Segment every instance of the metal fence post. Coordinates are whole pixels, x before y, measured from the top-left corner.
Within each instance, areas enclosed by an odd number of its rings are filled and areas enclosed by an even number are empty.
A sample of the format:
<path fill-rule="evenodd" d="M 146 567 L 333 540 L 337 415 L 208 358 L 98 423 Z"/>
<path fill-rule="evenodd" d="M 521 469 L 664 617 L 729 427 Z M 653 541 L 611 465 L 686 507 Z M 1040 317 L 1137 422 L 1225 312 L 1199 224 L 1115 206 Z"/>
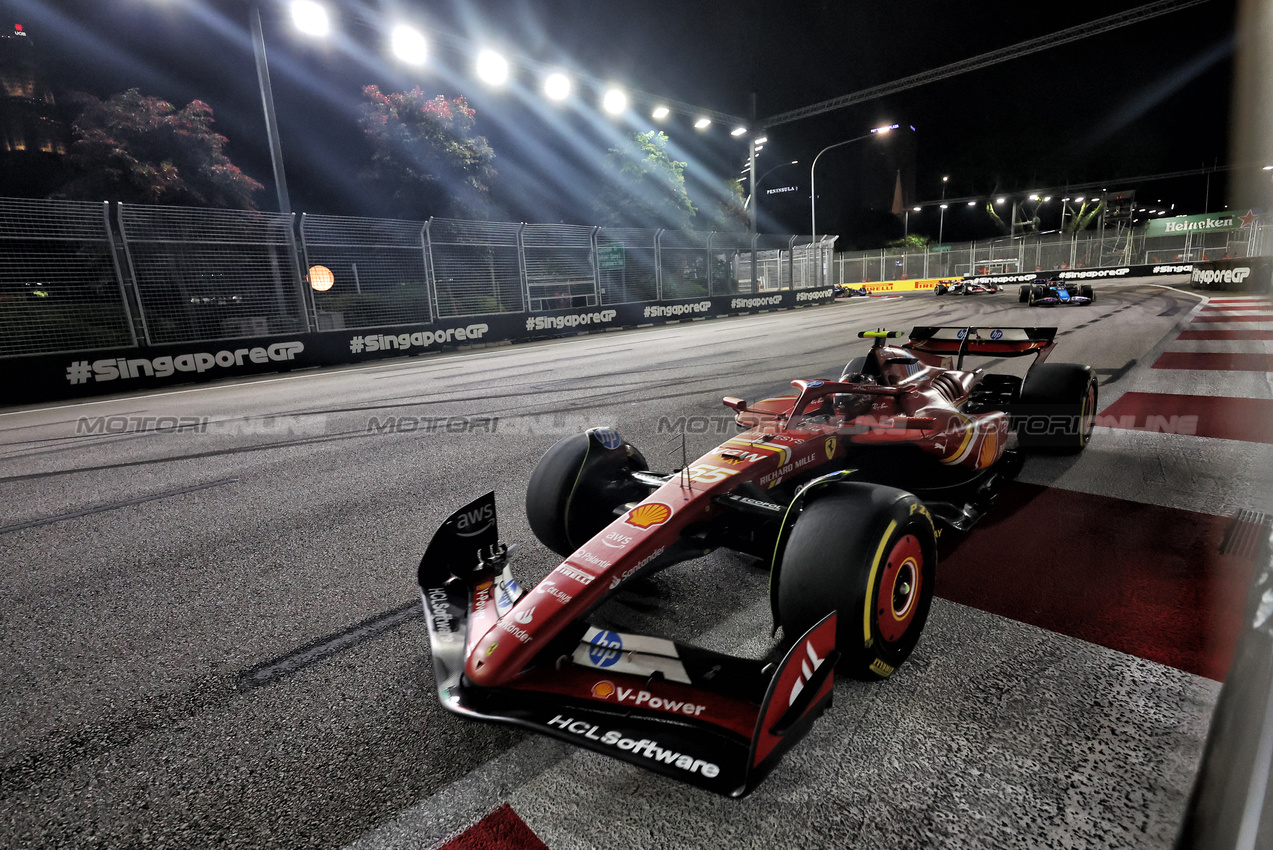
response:
<path fill-rule="evenodd" d="M 306 314 L 306 331 L 315 332 L 319 330 L 317 302 L 315 298 L 314 291 L 308 280 L 309 256 L 305 246 L 303 227 L 305 213 L 301 214 L 299 225 L 301 232 L 299 243 L 295 240 L 298 221 L 295 213 L 290 213 L 289 218 L 288 236 L 292 243 L 292 253 L 296 263 L 299 276 L 299 291 L 301 307 Z"/>
<path fill-rule="evenodd" d="M 710 231 L 705 242 L 706 260 L 706 273 L 707 293 L 709 297 L 714 294 L 713 289 L 713 261 L 712 242 L 717 233 L 716 231 Z"/>
<path fill-rule="evenodd" d="M 594 293 L 597 305 L 600 306 L 603 302 L 601 274 L 599 262 L 599 236 L 600 226 L 594 226 L 589 237 L 591 249 L 591 263 L 593 275 Z"/>
<path fill-rule="evenodd" d="M 759 293 L 760 289 L 760 279 L 756 275 L 761 271 L 757 268 L 756 257 L 756 243 L 760 238 L 760 233 L 751 233 L 751 289 L 752 293 Z"/>
<path fill-rule="evenodd" d="M 654 234 L 655 284 L 656 282 L 656 299 L 661 301 L 663 297 L 662 251 L 661 239 L 664 229 L 657 229 Z"/>
<path fill-rule="evenodd" d="M 130 302 L 130 296 L 120 264 L 115 240 L 110 225 L 109 207 L 111 202 L 102 202 L 102 210 L 103 228 L 115 275 L 116 280 L 119 290 L 122 306 L 124 310 L 131 339 L 134 346 L 138 345 L 137 324 Z M 139 313 L 140 311 L 140 300 L 135 298 Z"/>
<path fill-rule="evenodd" d="M 432 315 L 435 321 L 440 315 L 440 302 L 437 279 L 433 261 L 432 243 L 430 231 L 432 217 L 424 222 L 421 229 L 421 247 L 424 255 L 427 289 L 431 304 Z"/>
<path fill-rule="evenodd" d="M 522 293 L 522 300 L 523 310 L 529 312 L 531 304 L 528 273 L 527 269 L 524 240 L 524 234 L 526 226 L 526 222 L 521 222 L 516 234 L 516 246 L 518 262 L 518 271 Z"/>
<path fill-rule="evenodd" d="M 124 203 L 120 202 L 116 209 L 119 232 L 123 246 L 133 292 L 138 304 L 138 315 L 141 325 L 143 337 L 147 345 L 153 345 L 154 343 L 150 333 L 144 303 L 140 296 L 136 268 L 124 222 Z"/>

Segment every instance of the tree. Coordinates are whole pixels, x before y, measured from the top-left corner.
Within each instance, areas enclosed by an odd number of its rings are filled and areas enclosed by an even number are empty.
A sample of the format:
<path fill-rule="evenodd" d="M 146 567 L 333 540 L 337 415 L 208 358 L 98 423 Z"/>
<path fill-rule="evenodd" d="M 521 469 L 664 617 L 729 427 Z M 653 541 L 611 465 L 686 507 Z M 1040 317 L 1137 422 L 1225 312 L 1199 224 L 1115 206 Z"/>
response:
<path fill-rule="evenodd" d="M 364 87 L 361 126 L 372 147 L 371 164 L 363 176 L 379 194 L 390 216 L 419 220 L 434 215 L 454 217 L 486 217 L 489 183 L 497 174 L 491 163 L 496 156 L 485 138 L 474 133 L 476 113 L 463 98 L 429 97 L 418 87 L 406 92 L 383 94 L 376 85 Z"/>
<path fill-rule="evenodd" d="M 889 254 L 900 254 L 927 250 L 932 241 L 930 237 L 917 234 L 910 234 L 900 238 L 887 242 L 886 246 Z"/>
<path fill-rule="evenodd" d="M 709 199 L 700 202 L 699 229 L 708 228 L 724 232 L 741 232 L 749 230 L 750 224 L 749 212 L 744 204 L 744 193 L 740 179 L 727 178 L 719 184 Z"/>
<path fill-rule="evenodd" d="M 212 131 L 213 111 L 205 102 L 194 100 L 179 110 L 160 98 L 142 96 L 136 88 L 112 96 L 106 102 L 79 92 L 67 98 L 78 114 L 72 123 L 73 141 L 69 155 L 71 176 L 52 197 L 88 200 L 115 200 L 135 203 L 184 205 L 244 209 L 256 209 L 253 194 L 264 187 L 243 173 L 223 152 L 229 139 Z"/>
<path fill-rule="evenodd" d="M 605 166 L 606 178 L 600 194 L 594 203 L 594 211 L 602 225 L 690 229 L 697 212 L 685 189 L 684 170 L 686 163 L 673 160 L 666 149 L 670 139 L 663 132 L 653 131 L 633 134 L 624 146 L 612 148 L 607 153 Z"/>

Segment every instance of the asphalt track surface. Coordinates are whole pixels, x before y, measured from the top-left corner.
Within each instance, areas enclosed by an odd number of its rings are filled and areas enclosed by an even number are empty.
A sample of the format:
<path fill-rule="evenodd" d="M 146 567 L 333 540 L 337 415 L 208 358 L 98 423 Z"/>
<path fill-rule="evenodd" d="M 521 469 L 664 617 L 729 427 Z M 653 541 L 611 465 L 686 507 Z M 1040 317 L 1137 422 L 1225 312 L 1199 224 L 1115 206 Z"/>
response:
<path fill-rule="evenodd" d="M 8 847 L 654 847 L 1169 847 L 1179 824 L 1236 632 L 1252 563 L 1232 518 L 1241 510 L 1268 511 L 1273 437 L 1260 417 L 1273 402 L 1264 359 L 1219 363 L 1210 354 L 1267 354 L 1273 316 L 1267 301 L 1206 304 L 1191 292 L 1147 285 L 1100 285 L 1094 307 L 1040 311 L 1016 304 L 1015 293 L 965 298 L 857 299 L 825 307 L 611 333 L 0 413 L 0 550 L 3 554 L 0 843 Z M 459 720 L 439 709 L 413 572 L 435 527 L 458 505 L 495 488 L 503 539 L 526 542 L 513 567 L 523 585 L 541 579 L 557 562 L 527 530 L 522 499 L 534 462 L 555 440 L 594 424 L 614 425 L 660 469 L 680 465 L 681 440 L 666 427 L 685 415 L 691 459 L 734 433 L 719 397 L 780 395 L 792 378 L 833 377 L 862 346 L 859 329 L 963 324 L 1060 326 L 1054 361 L 1089 362 L 1100 374 L 1104 423 L 1083 456 L 1030 458 L 1018 484 L 965 540 L 945 544 L 932 616 L 913 658 L 884 684 L 837 681 L 833 706 L 750 798 L 728 800 L 520 730 Z M 721 551 L 634 584 L 599 614 L 615 626 L 758 657 L 770 648 L 766 571 L 747 558 Z M 185 417 L 182 431 L 144 417 Z"/>

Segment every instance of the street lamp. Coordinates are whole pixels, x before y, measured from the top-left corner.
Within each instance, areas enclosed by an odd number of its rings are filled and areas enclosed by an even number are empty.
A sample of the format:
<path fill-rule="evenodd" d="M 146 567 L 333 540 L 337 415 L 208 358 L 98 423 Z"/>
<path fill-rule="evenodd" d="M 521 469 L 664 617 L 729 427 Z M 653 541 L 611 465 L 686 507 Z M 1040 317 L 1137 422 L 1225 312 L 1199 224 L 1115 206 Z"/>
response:
<path fill-rule="evenodd" d="M 799 160 L 794 160 L 787 163 L 777 165 L 767 171 L 752 184 L 752 193 L 748 197 L 744 205 L 745 207 L 753 202 L 754 197 L 764 179 L 777 170 L 783 168 L 799 164 Z"/>
<path fill-rule="evenodd" d="M 816 243 L 816 200 L 815 171 L 818 160 L 823 154 L 832 149 L 869 138 L 873 135 L 885 135 L 893 128 L 889 126 L 872 128 L 869 133 L 825 147 L 815 156 L 810 169 L 811 203 L 811 235 Z"/>
<path fill-rule="evenodd" d="M 810 174 L 811 202 L 811 245 L 815 247 L 818 243 L 816 228 L 816 197 L 815 172 L 818 159 L 829 150 L 871 137 L 873 135 L 884 135 L 898 125 L 891 125 L 871 129 L 867 134 L 830 145 L 824 148 L 815 156 L 811 165 Z M 817 283 L 821 283 L 822 263 L 820 250 L 818 255 L 816 270 Z"/>
<path fill-rule="evenodd" d="M 266 127 L 267 136 L 274 179 L 280 212 L 284 215 L 291 216 L 291 209 L 284 170 L 281 146 L 270 81 L 261 20 L 259 2 L 251 2 L 249 16 L 255 62 Z"/>
<path fill-rule="evenodd" d="M 941 197 L 943 202 L 940 206 L 941 211 L 939 221 L 939 235 L 938 244 L 942 244 L 944 229 L 944 216 L 947 206 L 944 202 L 949 176 L 942 176 L 942 186 Z"/>

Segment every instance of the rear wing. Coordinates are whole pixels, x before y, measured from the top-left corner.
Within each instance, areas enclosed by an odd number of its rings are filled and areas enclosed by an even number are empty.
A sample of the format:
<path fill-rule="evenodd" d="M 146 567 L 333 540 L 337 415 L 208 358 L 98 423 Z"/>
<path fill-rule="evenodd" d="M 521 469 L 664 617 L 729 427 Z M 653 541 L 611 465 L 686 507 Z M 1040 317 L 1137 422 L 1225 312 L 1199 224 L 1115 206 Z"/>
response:
<path fill-rule="evenodd" d="M 1058 329 L 1054 327 L 930 327 L 913 327 L 909 340 L 904 347 L 915 351 L 946 355 L 957 354 L 959 358 L 956 368 L 961 370 L 964 356 L 969 354 L 979 356 L 1014 357 L 1035 354 L 1041 359 L 1045 358 L 1055 344 L 1054 339 Z"/>

